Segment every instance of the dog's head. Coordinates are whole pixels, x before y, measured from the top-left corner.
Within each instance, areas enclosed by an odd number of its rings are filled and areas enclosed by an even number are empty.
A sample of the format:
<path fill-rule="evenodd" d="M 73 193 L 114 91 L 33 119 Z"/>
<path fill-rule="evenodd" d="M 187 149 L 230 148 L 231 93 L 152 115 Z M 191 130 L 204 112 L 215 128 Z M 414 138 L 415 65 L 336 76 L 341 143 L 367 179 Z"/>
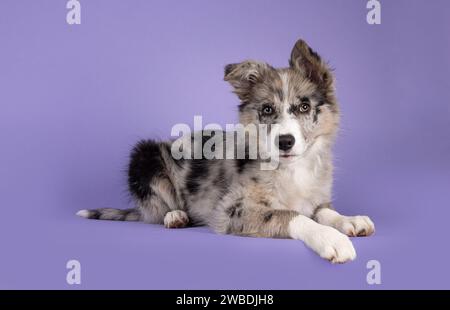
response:
<path fill-rule="evenodd" d="M 281 158 L 290 161 L 301 156 L 322 137 L 327 141 L 331 141 L 337 131 L 339 119 L 339 113 L 334 91 L 334 79 L 328 64 L 302 40 L 298 40 L 292 50 L 288 68 L 277 69 L 265 63 L 254 61 L 245 61 L 241 63 L 226 65 L 224 79 L 232 85 L 241 102 L 239 107 L 240 121 L 243 125 L 254 124 L 267 124 L 269 128 L 278 128 L 275 141 Z"/>

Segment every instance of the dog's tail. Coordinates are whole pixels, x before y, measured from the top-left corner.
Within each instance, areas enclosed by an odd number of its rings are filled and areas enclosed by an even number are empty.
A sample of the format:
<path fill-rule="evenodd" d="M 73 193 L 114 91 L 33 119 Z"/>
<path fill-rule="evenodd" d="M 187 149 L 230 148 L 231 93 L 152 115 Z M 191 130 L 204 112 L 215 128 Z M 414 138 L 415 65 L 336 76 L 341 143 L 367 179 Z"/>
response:
<path fill-rule="evenodd" d="M 141 217 L 140 211 L 136 208 L 128 209 L 120 209 L 104 208 L 99 209 L 89 210 L 81 210 L 76 213 L 76 215 L 89 219 L 104 220 L 127 221 L 139 221 Z"/>

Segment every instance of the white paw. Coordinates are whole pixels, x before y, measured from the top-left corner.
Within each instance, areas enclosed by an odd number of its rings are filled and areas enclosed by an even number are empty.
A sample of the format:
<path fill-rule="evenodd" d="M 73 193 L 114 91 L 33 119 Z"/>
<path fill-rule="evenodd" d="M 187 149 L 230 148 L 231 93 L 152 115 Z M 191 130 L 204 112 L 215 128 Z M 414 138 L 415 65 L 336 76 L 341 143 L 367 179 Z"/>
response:
<path fill-rule="evenodd" d="M 356 257 L 356 252 L 349 238 L 334 228 L 316 223 L 308 218 L 302 216 L 298 216 L 291 221 L 289 225 L 289 232 L 293 238 L 301 240 L 321 257 L 328 260 L 333 263 L 343 263 L 354 260 Z"/>
<path fill-rule="evenodd" d="M 314 232 L 309 237 L 305 239 L 305 243 L 321 256 L 321 257 L 330 261 L 333 263 L 343 263 L 354 260 L 356 257 L 356 252 L 350 239 L 345 235 L 341 233 L 335 229 L 327 226 L 324 226 L 319 228 Z"/>
<path fill-rule="evenodd" d="M 164 221 L 164 226 L 167 228 L 181 228 L 186 227 L 189 222 L 189 218 L 186 212 L 185 212 L 181 210 L 175 210 L 165 214 Z"/>
<path fill-rule="evenodd" d="M 341 232 L 349 236 L 368 236 L 372 235 L 375 231 L 375 225 L 368 216 L 341 216 L 336 222 L 333 226 Z"/>

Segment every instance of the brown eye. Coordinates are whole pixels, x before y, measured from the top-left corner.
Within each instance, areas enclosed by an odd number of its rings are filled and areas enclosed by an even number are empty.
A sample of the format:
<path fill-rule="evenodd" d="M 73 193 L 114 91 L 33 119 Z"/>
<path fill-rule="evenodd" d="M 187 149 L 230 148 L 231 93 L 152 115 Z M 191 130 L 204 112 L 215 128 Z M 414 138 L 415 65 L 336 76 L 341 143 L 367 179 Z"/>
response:
<path fill-rule="evenodd" d="M 304 113 L 309 112 L 311 107 L 310 103 L 310 99 L 307 97 L 301 97 L 300 99 L 299 97 L 300 103 L 298 110 L 300 113 Z"/>
<path fill-rule="evenodd" d="M 310 104 L 308 103 L 302 103 L 300 106 L 300 111 L 301 113 L 305 113 L 309 111 L 310 109 Z"/>
<path fill-rule="evenodd" d="M 262 111 L 263 115 L 267 115 L 265 116 L 271 115 L 275 112 L 274 111 L 273 107 L 272 107 L 268 105 L 266 106 L 264 106 Z"/>

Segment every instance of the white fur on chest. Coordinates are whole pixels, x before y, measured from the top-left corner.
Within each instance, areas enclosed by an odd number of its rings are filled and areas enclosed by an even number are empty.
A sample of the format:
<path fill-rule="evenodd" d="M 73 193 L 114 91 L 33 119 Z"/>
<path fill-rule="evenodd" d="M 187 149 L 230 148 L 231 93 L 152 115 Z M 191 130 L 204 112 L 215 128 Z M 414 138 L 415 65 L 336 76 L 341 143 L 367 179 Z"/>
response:
<path fill-rule="evenodd" d="M 290 166 L 280 170 L 274 180 L 275 192 L 280 203 L 281 207 L 297 211 L 306 216 L 311 216 L 317 206 L 323 203 L 330 202 L 331 196 L 331 174 L 329 175 L 326 170 L 326 166 L 319 155 L 312 158 L 307 158 L 300 160 Z"/>

